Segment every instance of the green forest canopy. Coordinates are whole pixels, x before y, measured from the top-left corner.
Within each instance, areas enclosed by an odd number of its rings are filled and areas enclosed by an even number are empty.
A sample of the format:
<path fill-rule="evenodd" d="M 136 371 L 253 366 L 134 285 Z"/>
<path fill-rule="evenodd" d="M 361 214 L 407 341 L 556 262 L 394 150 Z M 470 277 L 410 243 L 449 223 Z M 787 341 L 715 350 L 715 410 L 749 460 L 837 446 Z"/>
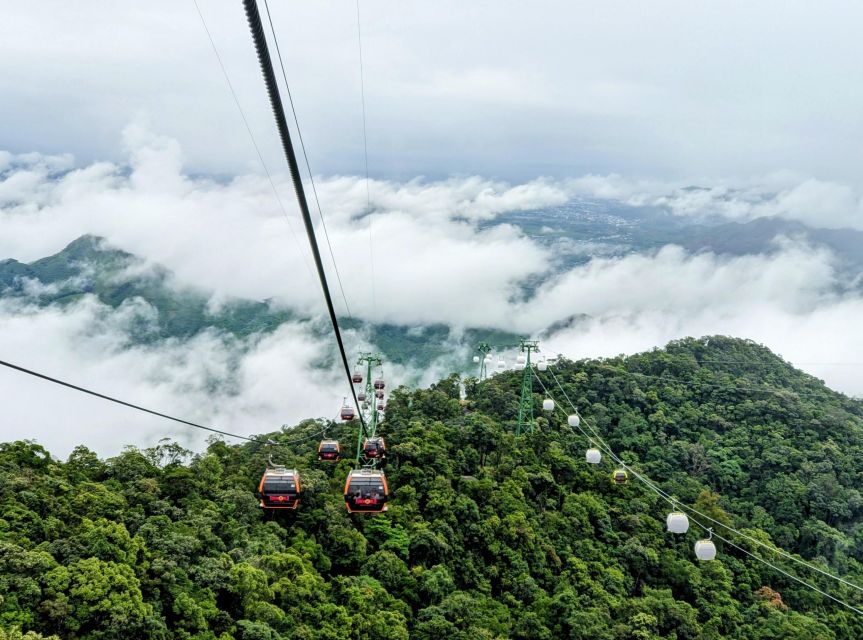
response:
<path fill-rule="evenodd" d="M 542 414 L 533 433 L 518 439 L 512 434 L 521 380 L 515 371 L 481 382 L 466 380 L 467 400 L 462 400 L 456 375 L 422 390 L 397 389 L 390 395 L 383 431 L 392 452 L 386 470 L 394 496 L 383 516 L 349 516 L 340 495 L 350 463 L 317 463 L 314 439 L 279 450 L 278 461 L 301 470 L 304 491 L 298 512 L 284 516 L 261 513 L 254 492 L 269 453 L 259 444 L 230 445 L 218 440 L 196 455 L 171 442 L 102 460 L 82 446 L 61 463 L 35 442 L 0 443 L 0 640 L 56 635 L 66 638 L 404 639 L 581 638 L 608 640 L 669 638 L 852 639 L 863 637 L 863 618 L 720 543 L 717 561 L 699 564 L 691 552 L 698 528 L 681 537 L 663 531 L 667 505 L 637 483 L 612 485 L 607 457 L 598 468 L 584 463 L 585 439 L 568 429 L 564 415 Z M 775 544 L 857 584 L 863 584 L 863 502 L 859 489 L 863 467 L 863 404 L 836 393 L 750 341 L 717 337 L 679 341 L 648 353 L 604 360 L 562 361 L 554 367 L 565 391 L 620 455 L 682 501 L 769 544 Z M 862 594 L 738 540 L 745 547 L 858 607 Z M 321 431 L 317 421 L 264 436 L 286 442 Z M 333 424 L 328 434 L 348 443 L 354 439 L 353 425 Z"/>

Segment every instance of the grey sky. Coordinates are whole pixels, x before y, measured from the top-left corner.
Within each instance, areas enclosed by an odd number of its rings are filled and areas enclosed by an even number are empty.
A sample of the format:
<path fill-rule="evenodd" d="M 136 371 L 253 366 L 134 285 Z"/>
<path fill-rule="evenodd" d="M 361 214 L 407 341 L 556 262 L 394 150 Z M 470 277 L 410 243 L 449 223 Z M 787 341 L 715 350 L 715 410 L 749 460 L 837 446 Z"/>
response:
<path fill-rule="evenodd" d="M 423 175 L 476 174 L 519 181 L 542 175 L 560 177 L 615 172 L 627 175 L 691 180 L 748 177 L 789 169 L 804 176 L 860 184 L 863 96 L 863 41 L 859 37 L 863 5 L 846 1 L 806 2 L 773 1 L 745 2 L 537 2 L 439 0 L 433 3 L 362 0 L 371 169 L 374 176 L 402 179 Z M 146 119 L 154 130 L 179 140 L 190 171 L 232 174 L 254 168 L 254 154 L 227 91 L 191 0 L 145 2 L 4 2 L 0 36 L 1 147 L 11 151 L 71 152 L 82 161 L 122 158 L 120 132 L 131 120 Z M 361 174 L 361 140 L 355 11 L 353 1 L 271 2 L 315 172 Z M 281 162 L 240 1 L 199 0 L 269 163 Z"/>

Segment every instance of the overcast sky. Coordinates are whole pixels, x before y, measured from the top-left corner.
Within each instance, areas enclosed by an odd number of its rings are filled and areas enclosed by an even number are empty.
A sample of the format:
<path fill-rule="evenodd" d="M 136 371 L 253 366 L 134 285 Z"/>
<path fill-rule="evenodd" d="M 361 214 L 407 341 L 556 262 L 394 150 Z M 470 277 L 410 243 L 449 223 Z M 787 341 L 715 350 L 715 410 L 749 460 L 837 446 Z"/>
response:
<path fill-rule="evenodd" d="M 783 170 L 859 186 L 863 132 L 862 4 L 846 0 L 693 2 L 686 0 L 567 2 L 361 0 L 371 173 L 384 178 L 470 174 L 521 181 L 541 176 L 567 177 L 593 173 L 686 180 L 747 178 Z M 255 156 L 191 0 L 74 3 L 47 0 L 36 3 L 4 2 L 0 34 L 0 119 L 5 150 L 72 153 L 81 160 L 120 159 L 120 131 L 132 120 L 146 117 L 155 130 L 179 141 L 190 171 L 231 174 L 254 167 Z M 353 0 L 298 2 L 270 2 L 314 170 L 322 175 L 363 173 L 356 13 Z M 268 163 L 282 163 L 240 0 L 198 0 Z"/>
<path fill-rule="evenodd" d="M 497 327 L 529 335 L 574 314 L 590 314 L 591 320 L 550 337 L 548 348 L 575 358 L 633 353 L 688 335 L 728 334 L 758 340 L 842 391 L 862 396 L 862 297 L 842 279 L 833 254 L 791 238 L 778 239 L 773 254 L 753 256 L 690 255 L 676 246 L 620 259 L 602 259 L 553 275 L 551 250 L 510 225 L 480 226 L 502 212 L 557 205 L 579 195 L 661 206 L 695 221 L 712 214 L 741 222 L 772 214 L 819 227 L 863 229 L 861 197 L 863 5 L 850 2 L 433 2 L 361 0 L 373 216 L 360 218 L 365 208 L 356 14 L 353 0 L 271 4 L 334 249 L 354 314 L 382 322 Z M 277 206 L 191 1 L 106 2 L 3 3 L 0 39 L 0 257 L 30 261 L 54 253 L 84 232 L 173 271 L 177 285 L 211 292 L 215 308 L 226 297 L 265 299 L 311 314 L 321 314 L 321 300 L 240 2 L 198 0 L 286 208 Z M 86 297 L 69 307 L 40 310 L 27 300 L 0 301 L 0 352 L 5 358 L 162 410 L 244 433 L 260 433 L 311 416 L 334 416 L 345 392 L 337 372 L 311 368 L 327 348 L 295 324 L 241 343 L 219 334 L 128 349 L 129 319 L 154 312 L 138 302 L 115 312 Z M 148 445 L 167 434 L 199 447 L 203 439 L 192 433 L 0 370 L 6 416 L 0 424 L 0 440 L 34 437 L 62 456 L 81 442 L 109 455 L 128 443 Z M 532 300 L 518 295 L 524 281 L 551 275 Z M 377 299 L 370 297 L 369 221 L 373 228 Z M 442 362 L 425 372 L 424 383 L 448 371 Z M 368 345 L 359 335 L 346 336 L 355 351 Z M 388 370 L 396 384 L 405 372 Z"/>

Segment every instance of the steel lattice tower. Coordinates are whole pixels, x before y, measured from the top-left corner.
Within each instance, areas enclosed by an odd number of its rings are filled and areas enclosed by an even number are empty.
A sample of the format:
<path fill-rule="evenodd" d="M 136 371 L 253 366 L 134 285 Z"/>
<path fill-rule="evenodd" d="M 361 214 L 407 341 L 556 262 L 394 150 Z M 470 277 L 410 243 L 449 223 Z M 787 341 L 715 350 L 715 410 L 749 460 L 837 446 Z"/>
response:
<path fill-rule="evenodd" d="M 532 433 L 534 429 L 533 394 L 531 354 L 539 351 L 539 341 L 521 340 L 519 347 L 520 351 L 525 354 L 525 359 L 517 424 L 516 429 L 516 436 L 520 436 L 525 431 Z"/>

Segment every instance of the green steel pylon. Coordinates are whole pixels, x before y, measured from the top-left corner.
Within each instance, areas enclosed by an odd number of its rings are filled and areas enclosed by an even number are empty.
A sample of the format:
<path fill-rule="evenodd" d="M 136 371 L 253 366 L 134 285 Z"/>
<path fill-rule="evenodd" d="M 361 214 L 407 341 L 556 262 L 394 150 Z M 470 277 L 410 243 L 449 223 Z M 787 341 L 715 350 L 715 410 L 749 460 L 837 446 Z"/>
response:
<path fill-rule="evenodd" d="M 521 340 L 519 347 L 521 352 L 525 354 L 526 360 L 523 375 L 518 417 L 516 429 L 516 436 L 520 436 L 524 431 L 533 432 L 534 427 L 532 370 L 531 357 L 531 353 L 539 351 L 538 341 Z"/>
<path fill-rule="evenodd" d="M 365 418 L 365 428 L 359 428 L 356 452 L 356 467 L 361 465 L 362 438 L 371 438 L 375 437 L 378 421 L 377 400 L 373 383 L 372 371 L 375 366 L 379 368 L 382 366 L 382 358 L 377 354 L 363 352 L 358 358 L 357 365 L 361 367 L 365 366 L 364 378 L 365 384 L 365 399 L 360 406 Z M 370 410 L 363 409 L 368 404 Z M 375 466 L 377 461 L 373 461 L 371 466 Z"/>
<path fill-rule="evenodd" d="M 487 342 L 480 342 L 476 349 L 479 353 L 479 369 L 478 380 L 484 380 L 487 376 L 486 356 L 491 352 L 492 348 Z"/>

